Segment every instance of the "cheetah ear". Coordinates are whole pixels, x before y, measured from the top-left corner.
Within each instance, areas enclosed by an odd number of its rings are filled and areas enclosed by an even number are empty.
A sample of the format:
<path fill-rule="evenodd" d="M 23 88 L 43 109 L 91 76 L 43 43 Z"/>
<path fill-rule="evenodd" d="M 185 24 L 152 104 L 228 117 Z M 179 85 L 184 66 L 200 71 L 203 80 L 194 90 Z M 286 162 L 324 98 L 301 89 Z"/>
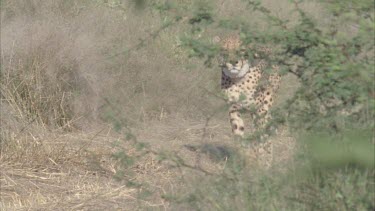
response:
<path fill-rule="evenodd" d="M 212 40 L 214 44 L 217 44 L 221 42 L 221 38 L 219 36 L 215 36 Z"/>

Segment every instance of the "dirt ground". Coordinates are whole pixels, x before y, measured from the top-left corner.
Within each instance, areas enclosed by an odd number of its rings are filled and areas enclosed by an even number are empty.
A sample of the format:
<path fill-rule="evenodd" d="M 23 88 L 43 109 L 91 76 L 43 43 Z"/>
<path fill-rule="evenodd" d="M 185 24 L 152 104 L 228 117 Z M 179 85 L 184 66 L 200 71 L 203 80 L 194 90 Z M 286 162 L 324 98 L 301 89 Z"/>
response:
<path fill-rule="evenodd" d="M 2 152 L 1 163 L 1 202 L 2 210 L 131 210 L 143 209 L 173 210 L 168 201 L 162 197 L 166 194 L 175 194 L 180 191 L 184 184 L 195 177 L 207 174 L 219 174 L 225 167 L 225 156 L 230 156 L 230 150 L 238 149 L 240 144 L 234 142 L 229 130 L 229 125 L 224 121 L 206 122 L 190 122 L 186 120 L 166 119 L 154 123 L 143 130 L 137 131 L 137 139 L 141 142 L 147 143 L 148 147 L 142 150 L 137 150 L 133 144 L 124 140 L 123 136 L 113 132 L 109 126 L 104 126 L 99 130 L 92 133 L 84 133 L 76 132 L 65 134 L 47 133 L 40 137 L 26 136 L 20 145 L 27 146 L 28 151 L 21 152 L 13 157 Z M 289 136 L 286 131 L 281 131 L 281 137 L 272 137 L 274 145 L 273 155 L 274 159 L 273 166 L 286 162 L 290 157 L 293 146 L 293 138 Z M 121 162 L 113 156 L 118 152 L 126 152 L 128 156 L 138 158 L 134 163 L 121 169 Z M 251 151 L 248 162 L 254 168 L 261 167 L 262 154 L 257 154 Z M 172 155 L 177 155 L 184 161 L 178 165 L 172 162 L 160 159 L 160 152 Z M 209 146 L 220 151 L 206 150 L 203 146 Z M 11 162 L 18 159 L 19 163 Z"/>

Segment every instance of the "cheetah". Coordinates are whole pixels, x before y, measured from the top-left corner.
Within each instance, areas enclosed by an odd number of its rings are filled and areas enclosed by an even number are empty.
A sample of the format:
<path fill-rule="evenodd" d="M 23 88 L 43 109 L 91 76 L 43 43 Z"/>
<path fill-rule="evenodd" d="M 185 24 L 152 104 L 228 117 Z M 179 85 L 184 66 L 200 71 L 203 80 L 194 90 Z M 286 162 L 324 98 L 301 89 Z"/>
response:
<path fill-rule="evenodd" d="M 253 111 L 252 120 L 255 128 L 263 128 L 270 118 L 269 111 L 273 104 L 276 91 L 278 90 L 281 79 L 279 72 L 279 67 L 274 65 L 270 67 L 272 68 L 272 74 L 264 74 L 264 70 L 270 66 L 266 60 L 259 57 L 258 51 L 264 54 L 271 54 L 271 50 L 267 48 L 257 48 L 254 55 L 254 58 L 259 58 L 256 64 L 250 64 L 246 53 L 252 51 L 254 47 L 250 46 L 244 47 L 239 35 L 232 35 L 222 39 L 218 36 L 214 38 L 214 42 L 219 44 L 221 48 L 221 54 L 219 58 L 219 65 L 222 71 L 221 84 L 221 88 L 226 96 L 230 106 L 229 111 L 229 118 L 233 134 L 244 138 L 245 130 L 245 126 L 244 121 L 241 116 L 241 111 Z M 267 82 L 264 86 L 259 83 L 263 77 L 266 77 Z"/>

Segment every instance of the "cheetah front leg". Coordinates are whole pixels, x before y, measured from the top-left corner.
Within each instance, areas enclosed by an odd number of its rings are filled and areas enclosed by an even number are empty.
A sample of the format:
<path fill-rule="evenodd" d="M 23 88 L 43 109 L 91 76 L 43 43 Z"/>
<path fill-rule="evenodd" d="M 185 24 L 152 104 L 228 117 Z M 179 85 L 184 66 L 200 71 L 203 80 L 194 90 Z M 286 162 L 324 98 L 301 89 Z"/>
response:
<path fill-rule="evenodd" d="M 243 119 L 241 118 L 240 109 L 242 107 L 237 104 L 232 104 L 229 109 L 229 116 L 232 129 L 232 131 L 234 134 L 239 136 L 242 137 L 244 136 L 244 129 L 245 127 Z"/>

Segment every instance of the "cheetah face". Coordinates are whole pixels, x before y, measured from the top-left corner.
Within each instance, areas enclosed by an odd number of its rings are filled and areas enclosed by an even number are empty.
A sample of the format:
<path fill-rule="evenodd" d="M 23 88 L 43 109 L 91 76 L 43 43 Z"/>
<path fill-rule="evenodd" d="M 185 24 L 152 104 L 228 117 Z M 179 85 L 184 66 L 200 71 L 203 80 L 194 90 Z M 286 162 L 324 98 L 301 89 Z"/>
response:
<path fill-rule="evenodd" d="M 231 50 L 223 49 L 221 54 L 220 56 L 221 60 L 219 60 L 219 64 L 221 67 L 225 75 L 231 78 L 242 78 L 249 70 L 249 62 L 247 58 L 247 53 L 245 49 L 240 48 L 239 50 L 235 49 Z"/>
<path fill-rule="evenodd" d="M 249 67 L 248 60 L 246 59 L 242 59 L 232 62 L 227 62 L 223 65 L 222 66 L 222 70 L 226 76 L 230 77 L 231 78 L 241 78 L 249 71 Z"/>
<path fill-rule="evenodd" d="M 245 48 L 243 48 L 242 43 L 238 35 L 234 35 L 228 37 L 223 40 L 217 36 L 214 38 L 214 42 L 219 43 L 221 48 L 221 53 L 219 57 L 219 66 L 221 66 L 222 70 L 226 76 L 235 79 L 242 78 L 249 70 L 249 63 L 247 57 L 247 52 Z"/>

